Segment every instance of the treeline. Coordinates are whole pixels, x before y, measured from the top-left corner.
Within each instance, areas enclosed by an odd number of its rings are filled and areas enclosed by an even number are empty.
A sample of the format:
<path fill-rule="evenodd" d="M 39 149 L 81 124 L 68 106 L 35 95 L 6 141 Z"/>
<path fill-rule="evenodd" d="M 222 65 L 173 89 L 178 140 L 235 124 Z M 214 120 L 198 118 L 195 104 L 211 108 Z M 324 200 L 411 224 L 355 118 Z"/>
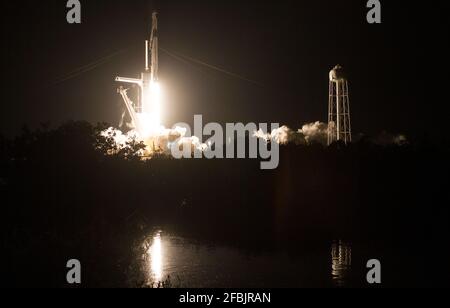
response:
<path fill-rule="evenodd" d="M 8 139 L 0 134 L 0 154 L 3 161 L 9 159 L 16 161 L 33 160 L 69 160 L 74 159 L 81 161 L 98 160 L 106 156 L 112 156 L 116 158 L 132 159 L 137 157 L 140 150 L 144 147 L 143 143 L 136 141 L 136 139 L 129 139 L 128 147 L 124 148 L 118 146 L 114 140 L 114 135 L 101 134 L 111 126 L 104 123 L 100 123 L 93 125 L 87 122 L 78 121 L 80 122 L 68 122 L 55 129 L 51 129 L 48 124 L 43 124 L 38 128 L 34 130 L 30 130 L 27 126 L 23 127 L 19 135 L 13 138 Z"/>

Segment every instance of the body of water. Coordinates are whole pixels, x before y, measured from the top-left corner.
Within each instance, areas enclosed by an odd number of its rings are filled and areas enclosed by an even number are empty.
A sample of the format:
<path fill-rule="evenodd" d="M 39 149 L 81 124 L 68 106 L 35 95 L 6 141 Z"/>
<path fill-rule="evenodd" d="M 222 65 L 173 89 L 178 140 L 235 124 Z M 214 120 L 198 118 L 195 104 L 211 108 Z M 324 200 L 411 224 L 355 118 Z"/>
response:
<path fill-rule="evenodd" d="M 202 244 L 195 241 L 158 231 L 150 235 L 138 250 L 143 252 L 137 256 L 135 271 L 129 273 L 131 286 L 158 287 L 227 288 L 262 288 L 285 287 L 344 287 L 354 285 L 355 272 L 352 267 L 352 245 L 344 241 L 334 241 L 320 248 L 296 249 L 295 253 L 280 249 L 275 251 L 254 253 L 231 247 L 226 246 Z"/>

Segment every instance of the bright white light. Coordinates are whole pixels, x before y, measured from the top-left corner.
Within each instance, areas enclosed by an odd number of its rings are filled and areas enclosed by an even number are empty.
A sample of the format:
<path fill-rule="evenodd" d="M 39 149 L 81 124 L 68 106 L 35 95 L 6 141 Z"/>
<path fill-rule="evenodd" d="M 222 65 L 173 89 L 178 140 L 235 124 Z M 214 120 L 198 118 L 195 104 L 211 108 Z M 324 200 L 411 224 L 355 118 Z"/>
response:
<path fill-rule="evenodd" d="M 148 88 L 144 90 L 143 97 L 143 108 L 142 113 L 138 115 L 140 124 L 140 132 L 143 138 L 151 137 L 157 135 L 161 129 L 161 89 L 160 85 L 156 82 L 152 82 Z"/>
<path fill-rule="evenodd" d="M 153 277 L 157 282 L 161 281 L 161 280 L 163 276 L 163 252 L 162 245 L 161 236 L 162 235 L 158 234 L 153 238 L 153 243 L 148 252 L 150 256 L 151 260 L 151 272 Z"/>

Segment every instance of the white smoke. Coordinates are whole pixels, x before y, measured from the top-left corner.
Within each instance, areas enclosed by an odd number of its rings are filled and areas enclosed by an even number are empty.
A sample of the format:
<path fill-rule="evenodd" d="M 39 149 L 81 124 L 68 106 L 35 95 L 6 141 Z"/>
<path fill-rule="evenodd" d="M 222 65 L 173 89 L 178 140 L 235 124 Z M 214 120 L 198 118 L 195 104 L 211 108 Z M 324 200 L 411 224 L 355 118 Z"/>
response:
<path fill-rule="evenodd" d="M 286 126 L 283 126 L 278 129 L 273 130 L 271 133 L 266 133 L 260 129 L 254 133 L 254 137 L 262 139 L 268 142 L 275 142 L 281 145 L 285 145 L 291 143 L 298 145 L 303 145 L 312 143 L 317 142 L 326 145 L 327 143 L 328 125 L 319 121 L 314 123 L 306 124 L 299 130 L 295 131 Z"/>
<path fill-rule="evenodd" d="M 260 129 L 254 133 L 254 137 L 262 139 L 266 142 L 275 142 L 281 145 L 291 144 L 300 145 L 305 145 L 317 143 L 326 146 L 328 143 L 328 138 L 329 124 L 318 121 L 312 123 L 304 124 L 301 129 L 294 131 L 287 126 L 283 126 L 278 129 L 273 130 L 271 133 L 266 133 Z M 385 132 L 383 132 L 376 137 L 370 139 L 372 143 L 382 146 L 396 145 L 397 146 L 407 145 L 409 142 L 406 136 L 401 134 L 396 135 Z M 330 123 L 330 125 L 334 125 L 334 123 Z"/>
<path fill-rule="evenodd" d="M 137 132 L 133 130 L 125 134 L 121 133 L 123 132 L 121 131 L 111 127 L 106 130 L 102 132 L 101 131 L 101 136 L 106 137 L 113 137 L 115 140 L 117 145 L 122 146 L 126 146 L 127 141 L 129 141 L 133 139 L 139 139 L 138 136 Z"/>
<path fill-rule="evenodd" d="M 183 148 L 190 147 L 192 152 L 196 151 L 205 152 L 212 146 L 201 142 L 199 138 L 195 136 L 191 137 L 187 136 L 187 129 L 182 127 L 177 127 L 170 129 L 162 127 L 158 132 L 151 137 L 145 138 L 141 138 L 136 130 L 132 130 L 125 134 L 121 131 L 113 128 L 109 128 L 101 133 L 102 136 L 109 137 L 114 139 L 118 150 L 125 149 L 135 142 L 143 142 L 146 146 L 144 153 L 140 153 L 146 156 L 151 156 L 156 153 L 161 153 L 170 155 L 173 147 Z M 274 142 L 283 145 L 290 144 L 301 145 L 305 145 L 317 143 L 326 146 L 328 139 L 328 124 L 319 121 L 311 123 L 304 124 L 301 129 L 295 131 L 286 126 L 283 126 L 269 133 L 265 133 L 262 129 L 254 132 L 253 137 L 261 139 L 268 143 Z M 384 132 L 371 140 L 373 143 L 382 146 L 395 145 L 399 146 L 408 144 L 408 140 L 405 135 L 394 135 Z"/>
<path fill-rule="evenodd" d="M 293 131 L 289 128 L 287 126 L 283 126 L 279 128 L 274 130 L 270 133 L 266 133 L 261 129 L 255 132 L 253 136 L 264 140 L 267 142 L 275 142 L 279 144 L 284 145 L 290 142 Z"/>
<path fill-rule="evenodd" d="M 278 129 L 272 131 L 272 133 L 271 137 L 273 141 L 279 144 L 284 145 L 290 142 L 291 138 L 291 136 L 293 133 L 291 129 L 286 126 L 283 126 Z"/>
<path fill-rule="evenodd" d="M 107 138 L 111 138 L 113 139 L 115 143 L 116 149 L 118 151 L 128 148 L 130 143 L 134 141 L 140 142 L 140 139 L 136 131 L 131 131 L 125 134 L 121 133 L 123 132 L 114 128 L 111 127 L 106 130 L 100 133 L 101 136 Z"/>
<path fill-rule="evenodd" d="M 307 143 L 317 142 L 325 145 L 327 144 L 328 134 L 328 124 L 317 121 L 317 122 L 313 123 L 305 124 L 298 132 L 303 135 Z"/>
<path fill-rule="evenodd" d="M 267 133 L 266 133 L 261 129 L 257 130 L 259 131 L 255 131 L 253 137 L 262 139 L 266 141 L 266 142 L 270 142 L 271 140 L 271 134 Z"/>
<path fill-rule="evenodd" d="M 111 127 L 100 134 L 104 137 L 113 138 L 116 144 L 118 150 L 127 148 L 132 141 L 143 142 L 146 146 L 144 153 L 140 153 L 146 156 L 151 156 L 156 153 L 170 154 L 172 147 L 178 146 L 179 148 L 188 146 L 191 147 L 192 151 L 199 151 L 204 152 L 209 148 L 207 144 L 201 143 L 199 138 L 195 136 L 191 137 L 186 137 L 187 132 L 186 128 L 176 126 L 174 129 L 169 129 L 162 127 L 157 133 L 150 137 L 142 138 L 136 130 L 132 130 L 125 134 L 121 131 Z"/>

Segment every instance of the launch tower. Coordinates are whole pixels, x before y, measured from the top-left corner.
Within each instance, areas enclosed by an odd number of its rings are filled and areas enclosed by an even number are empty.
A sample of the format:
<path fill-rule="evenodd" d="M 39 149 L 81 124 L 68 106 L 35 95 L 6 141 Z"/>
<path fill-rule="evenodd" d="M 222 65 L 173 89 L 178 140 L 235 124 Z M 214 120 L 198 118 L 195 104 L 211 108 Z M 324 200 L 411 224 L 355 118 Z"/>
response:
<path fill-rule="evenodd" d="M 128 89 L 121 87 L 118 90 L 122 97 L 132 120 L 132 124 L 139 134 L 143 137 L 147 137 L 156 132 L 160 126 L 160 100 L 159 102 L 160 91 L 158 81 L 158 25 L 157 12 L 152 13 L 152 25 L 150 39 L 145 41 L 145 70 L 141 74 L 140 78 L 116 77 L 116 81 L 119 82 L 138 86 L 139 93 L 137 102 L 132 102 L 127 93 Z"/>

